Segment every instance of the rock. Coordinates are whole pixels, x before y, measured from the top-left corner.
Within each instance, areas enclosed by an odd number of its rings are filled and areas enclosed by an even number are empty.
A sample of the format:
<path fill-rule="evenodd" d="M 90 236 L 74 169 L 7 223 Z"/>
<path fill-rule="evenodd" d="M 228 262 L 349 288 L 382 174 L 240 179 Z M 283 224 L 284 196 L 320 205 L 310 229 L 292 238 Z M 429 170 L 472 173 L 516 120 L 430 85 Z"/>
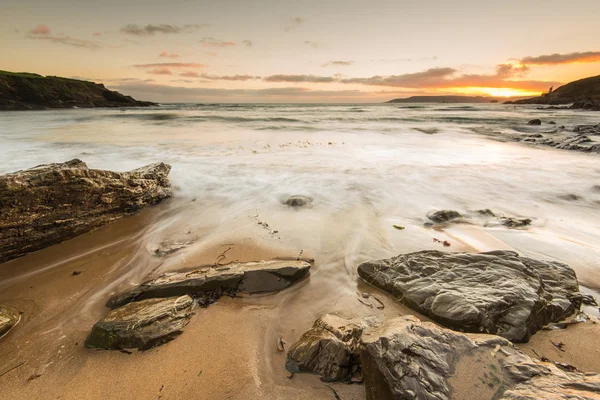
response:
<path fill-rule="evenodd" d="M 43 165 L 9 174 L 0 176 L 0 262 L 4 262 L 61 242 L 97 228 L 110 222 L 136 212 L 147 205 L 156 203 L 171 195 L 167 176 L 171 167 L 163 163 L 152 164 L 129 172 L 120 173 L 102 170 L 89 169 L 84 162 L 76 159 L 64 163 Z"/>
<path fill-rule="evenodd" d="M 509 228 L 520 228 L 528 226 L 531 224 L 532 220 L 528 218 L 505 217 L 504 217 L 502 217 L 498 219 L 501 224 Z"/>
<path fill-rule="evenodd" d="M 470 392 L 476 390 L 481 397 L 507 400 L 544 399 L 600 399 L 600 376 L 596 374 L 586 374 L 570 370 L 567 364 L 560 369 L 561 364 L 535 360 L 518 350 L 508 341 L 497 336 L 474 334 L 468 335 L 441 328 L 432 323 L 423 322 L 411 316 L 396 318 L 379 327 L 367 330 L 361 338 L 360 359 L 364 375 L 367 400 L 408 399 L 443 400 L 456 398 L 456 387 L 468 388 Z"/>
<path fill-rule="evenodd" d="M 313 198 L 308 196 L 298 195 L 293 195 L 283 200 L 282 203 L 288 206 L 296 208 L 299 207 L 311 206 L 313 202 Z"/>
<path fill-rule="evenodd" d="M 575 201 L 583 199 L 579 196 L 574 194 L 565 194 L 557 196 L 559 199 L 567 201 Z"/>
<path fill-rule="evenodd" d="M 585 100 L 580 100 L 575 102 L 570 108 L 571 109 L 581 109 L 591 111 L 600 111 L 600 99 L 583 99 Z"/>
<path fill-rule="evenodd" d="M 175 297 L 151 299 L 130 303 L 120 308 L 111 311 L 102 319 L 95 324 L 85 343 L 86 347 L 109 349 L 131 349 L 136 348 L 140 350 L 145 350 L 166 343 L 181 334 L 191 315 L 193 300 L 189 295 Z"/>
<path fill-rule="evenodd" d="M 594 192 L 600 193 L 600 185 L 596 185 L 592 186 L 590 190 Z"/>
<path fill-rule="evenodd" d="M 402 255 L 389 259 L 364 262 L 358 266 L 358 274 L 365 281 L 389 293 L 406 305 L 440 323 L 453 329 L 469 332 L 481 332 L 497 334 L 515 342 L 527 342 L 530 336 L 547 324 L 559 321 L 574 313 L 579 306 L 572 298 L 579 294 L 578 282 L 574 271 L 568 265 L 551 261 L 538 261 L 520 256 L 513 251 L 496 251 L 481 253 L 447 253 L 439 251 L 421 251 Z"/>
<path fill-rule="evenodd" d="M 163 257 L 169 255 L 189 246 L 193 242 L 163 242 L 153 249 L 153 254 L 158 257 Z"/>
<path fill-rule="evenodd" d="M 429 219 L 435 223 L 442 223 L 450 221 L 462 217 L 462 215 L 456 211 L 450 210 L 440 210 L 442 211 L 438 211 L 428 214 L 427 216 Z"/>
<path fill-rule="evenodd" d="M 529 121 L 528 121 L 527 125 L 541 125 L 542 123 L 540 119 L 533 119 Z"/>
<path fill-rule="evenodd" d="M 477 213 L 484 216 L 489 216 L 494 217 L 495 215 L 495 214 L 492 210 L 488 209 L 479 209 L 481 210 L 476 210 Z"/>
<path fill-rule="evenodd" d="M 549 121 L 548 124 L 555 125 L 556 125 L 556 122 L 554 121 Z"/>
<path fill-rule="evenodd" d="M 15 310 L 11 308 L 7 307 L 0 306 L 0 337 L 1 337 L 10 330 L 13 326 L 17 324 L 20 318 L 19 313 Z"/>
<path fill-rule="evenodd" d="M 359 354 L 359 342 L 364 329 L 370 324 L 359 319 L 350 320 L 329 314 L 318 319 L 310 330 L 304 333 L 298 341 L 289 348 L 286 361 L 286 369 L 293 373 L 308 372 L 320 375 L 322 381 L 343 381 L 350 383 L 353 377 L 361 377 Z"/>
<path fill-rule="evenodd" d="M 233 294 L 239 292 L 251 294 L 278 291 L 286 288 L 307 275 L 311 265 L 303 261 L 289 261 L 275 260 L 256 262 L 234 263 L 221 267 L 205 267 L 186 272 L 168 273 L 111 297 L 106 306 L 110 308 L 115 308 L 131 302 L 150 298 L 179 296 L 184 294 L 198 296 L 207 295 L 218 298 L 223 291 Z"/>

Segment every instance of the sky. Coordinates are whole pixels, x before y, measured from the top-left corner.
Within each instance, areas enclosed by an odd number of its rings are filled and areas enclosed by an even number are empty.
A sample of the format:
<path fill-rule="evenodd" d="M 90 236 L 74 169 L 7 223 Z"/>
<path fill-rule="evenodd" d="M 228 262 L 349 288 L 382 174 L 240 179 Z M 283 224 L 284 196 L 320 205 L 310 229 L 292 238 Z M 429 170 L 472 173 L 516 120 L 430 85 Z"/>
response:
<path fill-rule="evenodd" d="M 343 0 L 253 0 L 132 0 L 2 0 L 0 25 L 0 69 L 91 80 L 143 100 L 166 102 L 376 102 L 416 95 L 460 94 L 502 96 L 533 96 L 577 79 L 600 74 L 600 0 L 505 0 L 501 2 L 462 0 Z"/>

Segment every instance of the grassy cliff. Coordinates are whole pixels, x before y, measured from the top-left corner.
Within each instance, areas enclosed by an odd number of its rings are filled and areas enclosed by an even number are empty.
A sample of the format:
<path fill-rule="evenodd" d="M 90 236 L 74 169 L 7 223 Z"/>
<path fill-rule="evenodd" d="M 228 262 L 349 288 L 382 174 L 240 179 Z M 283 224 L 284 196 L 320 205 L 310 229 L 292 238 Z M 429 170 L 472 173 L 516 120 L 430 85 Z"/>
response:
<path fill-rule="evenodd" d="M 108 90 L 101 84 L 97 84 L 93 82 L 57 77 L 52 76 L 44 77 L 40 75 L 29 73 L 17 73 L 0 70 L 0 110 L 30 110 L 54 108 L 70 108 L 77 107 L 81 108 L 102 107 L 141 107 L 155 105 L 150 102 L 139 101 L 115 91 Z"/>

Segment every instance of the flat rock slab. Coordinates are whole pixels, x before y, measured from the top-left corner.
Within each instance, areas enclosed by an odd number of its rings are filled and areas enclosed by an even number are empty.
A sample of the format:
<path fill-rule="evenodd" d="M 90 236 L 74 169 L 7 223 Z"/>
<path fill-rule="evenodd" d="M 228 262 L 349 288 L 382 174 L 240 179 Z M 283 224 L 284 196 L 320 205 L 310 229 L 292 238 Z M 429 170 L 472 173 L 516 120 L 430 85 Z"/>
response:
<path fill-rule="evenodd" d="M 279 291 L 286 288 L 307 275 L 310 269 L 310 264 L 303 261 L 292 261 L 275 260 L 255 262 L 233 263 L 219 267 L 205 267 L 186 272 L 180 272 L 165 274 L 157 278 L 144 283 L 129 290 L 114 296 L 108 301 L 107 307 L 112 308 L 119 307 L 130 302 L 150 298 L 175 296 L 187 294 L 196 295 L 211 291 L 241 292 L 250 294 Z"/>
<path fill-rule="evenodd" d="M 547 324 L 560 321 L 579 309 L 582 299 L 575 273 L 572 268 L 559 262 L 539 261 L 523 257 L 512 251 L 495 251 L 483 253 L 449 253 L 438 251 L 421 251 L 402 255 L 389 259 L 364 262 L 358 266 L 358 274 L 365 281 L 391 294 L 401 302 L 447 327 L 467 332 L 477 332 L 497 334 L 515 342 L 527 342 L 530 336 Z"/>
<path fill-rule="evenodd" d="M 367 330 L 361 337 L 360 356 L 368 400 L 409 399 L 443 400 L 469 398 L 468 393 L 477 393 L 477 398 L 513 400 L 536 399 L 600 399 L 600 375 L 561 370 L 552 362 L 540 362 L 519 351 L 507 340 L 497 336 L 459 333 L 442 328 L 433 323 L 421 322 L 413 317 L 401 317 L 390 320 L 379 327 Z"/>
<path fill-rule="evenodd" d="M 173 339 L 181 334 L 191 315 L 193 300 L 189 295 L 175 297 L 150 299 L 130 303 L 120 308 L 111 311 L 95 324 L 85 343 L 86 347 L 108 349 L 134 349 L 145 350 L 160 345 Z"/>
<path fill-rule="evenodd" d="M 360 370 L 359 347 L 360 338 L 364 330 L 370 323 L 366 320 L 348 320 L 335 315 L 328 314 L 318 319 L 310 330 L 304 333 L 298 341 L 291 346 L 287 354 L 286 369 L 291 372 L 307 372 L 319 375 L 323 381 L 345 381 L 349 383 L 353 380 L 362 382 L 362 375 Z"/>
<path fill-rule="evenodd" d="M 12 327 L 18 323 L 19 319 L 19 313 L 15 310 L 11 308 L 5 307 L 0 306 L 0 337 L 9 331 Z"/>
<path fill-rule="evenodd" d="M 0 263 L 7 261 L 61 242 L 97 228 L 115 220 L 134 213 L 147 205 L 156 203 L 172 194 L 167 177 L 171 167 L 163 163 L 156 163 L 128 172 L 121 173 L 102 170 L 89 169 L 84 162 L 75 159 L 64 163 L 43 165 L 22 171 L 0 176 Z"/>

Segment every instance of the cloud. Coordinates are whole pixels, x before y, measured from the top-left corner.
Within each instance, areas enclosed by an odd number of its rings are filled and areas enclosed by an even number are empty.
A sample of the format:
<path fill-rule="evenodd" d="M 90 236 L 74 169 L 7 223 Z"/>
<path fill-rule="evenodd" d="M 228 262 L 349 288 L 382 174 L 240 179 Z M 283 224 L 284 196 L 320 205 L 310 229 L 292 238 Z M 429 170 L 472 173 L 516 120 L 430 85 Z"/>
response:
<path fill-rule="evenodd" d="M 284 31 L 287 32 L 294 30 L 304 23 L 304 19 L 300 17 L 290 17 L 287 24 L 284 28 Z"/>
<path fill-rule="evenodd" d="M 183 68 L 200 69 L 208 66 L 204 64 L 194 63 L 151 63 L 149 64 L 136 64 L 131 67 L 142 69 L 155 68 L 163 68 L 161 67 L 170 68 Z"/>
<path fill-rule="evenodd" d="M 33 30 L 29 31 L 30 35 L 50 35 L 51 31 L 47 25 L 40 24 L 35 28 Z"/>
<path fill-rule="evenodd" d="M 172 73 L 168 68 L 164 67 L 160 67 L 156 68 L 149 70 L 145 71 L 149 74 L 160 75 L 171 75 Z"/>
<path fill-rule="evenodd" d="M 315 48 L 315 49 L 320 47 L 319 43 L 312 41 L 307 41 L 309 40 L 305 41 L 304 40 L 304 44 L 313 48 Z"/>
<path fill-rule="evenodd" d="M 254 42 L 249 40 L 243 40 L 242 43 L 247 46 L 250 47 L 252 47 L 254 44 Z"/>
<path fill-rule="evenodd" d="M 244 75 L 219 76 L 214 75 L 202 74 L 201 77 L 206 79 L 213 80 L 237 81 L 245 81 L 257 79 L 258 79 L 262 78 L 258 76 Z"/>
<path fill-rule="evenodd" d="M 175 59 L 173 58 L 178 58 L 181 56 L 177 53 L 169 53 L 165 51 L 164 51 L 159 54 L 159 57 L 164 58 L 170 58 Z"/>
<path fill-rule="evenodd" d="M 203 47 L 218 47 L 222 48 L 236 46 L 236 43 L 232 41 L 224 41 L 218 40 L 212 37 L 204 37 L 198 42 L 202 43 Z"/>
<path fill-rule="evenodd" d="M 458 71 L 452 68 L 432 68 L 425 71 L 421 72 L 398 75 L 384 76 L 373 76 L 369 78 L 350 78 L 341 80 L 342 83 L 354 83 L 377 86 L 405 87 L 406 88 L 435 87 L 440 83 L 445 81 Z"/>
<path fill-rule="evenodd" d="M 94 41 L 85 40 L 74 38 L 67 36 L 40 36 L 28 35 L 27 38 L 32 39 L 49 41 L 50 42 L 62 44 L 74 47 L 83 48 L 94 50 L 100 49 L 107 46 L 102 43 Z"/>
<path fill-rule="evenodd" d="M 276 75 L 272 75 L 264 78 L 263 80 L 267 82 L 294 82 L 292 83 L 301 82 L 324 83 L 335 82 L 338 80 L 333 77 L 329 77 L 309 75 L 292 75 L 278 74 Z"/>
<path fill-rule="evenodd" d="M 355 62 L 353 61 L 331 61 L 326 63 L 325 62 L 322 66 L 324 67 L 333 66 L 349 66 L 353 64 Z"/>
<path fill-rule="evenodd" d="M 179 75 L 179 76 L 184 77 L 191 77 L 196 78 L 200 77 L 200 74 L 198 72 L 192 71 L 187 71 L 180 74 Z"/>
<path fill-rule="evenodd" d="M 101 33 L 99 32 L 94 32 L 93 31 L 92 36 L 97 37 L 101 36 Z"/>
<path fill-rule="evenodd" d="M 135 24 L 129 24 L 124 26 L 120 30 L 121 32 L 126 34 L 140 36 L 151 36 L 157 34 L 157 33 L 164 34 L 192 33 L 208 25 L 189 24 L 178 26 L 177 25 L 163 24 L 156 25 L 150 24 L 143 26 Z"/>
<path fill-rule="evenodd" d="M 521 64 L 532 65 L 553 65 L 575 63 L 583 63 L 600 62 L 600 51 L 588 51 L 586 52 L 577 52 L 565 54 L 558 54 L 558 53 L 533 57 L 525 57 L 520 60 Z"/>

